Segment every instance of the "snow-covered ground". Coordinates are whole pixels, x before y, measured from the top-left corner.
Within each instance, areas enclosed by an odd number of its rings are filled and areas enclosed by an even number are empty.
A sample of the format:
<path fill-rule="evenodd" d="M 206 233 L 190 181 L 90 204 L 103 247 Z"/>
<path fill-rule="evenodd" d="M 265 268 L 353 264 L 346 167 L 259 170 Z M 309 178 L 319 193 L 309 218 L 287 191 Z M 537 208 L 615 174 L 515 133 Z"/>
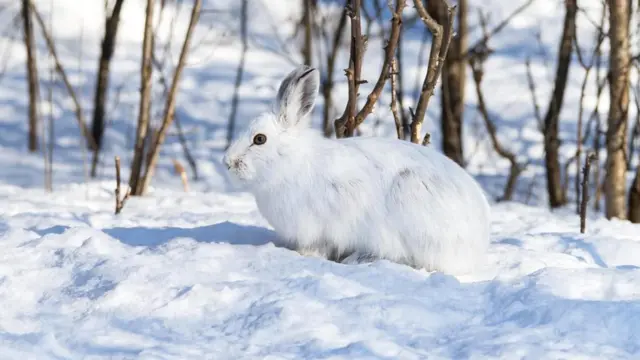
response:
<path fill-rule="evenodd" d="M 423 359 L 427 358 L 628 359 L 640 357 L 640 246 L 637 225 L 591 219 L 589 235 L 577 235 L 577 217 L 515 204 L 503 204 L 493 207 L 493 242 L 487 267 L 476 275 L 458 278 L 416 270 L 384 261 L 358 265 L 342 265 L 315 258 L 306 258 L 270 243 L 273 235 L 259 216 L 250 196 L 211 192 L 185 195 L 174 191 L 160 191 L 151 199 L 132 199 L 121 216 L 113 215 L 112 183 L 106 183 L 85 201 L 82 188 L 72 184 L 48 196 L 39 191 L 0 186 L 0 201 L 5 204 L 0 225 L 0 351 L 3 359 L 108 359 Z"/>
<path fill-rule="evenodd" d="M 640 225 L 606 220 L 598 214 L 589 214 L 586 235 L 579 234 L 579 220 L 571 207 L 551 213 L 545 206 L 541 135 L 535 127 L 523 60 L 530 55 L 542 107 L 546 110 L 563 10 L 561 1 L 538 0 L 491 41 L 497 53 L 488 61 L 484 92 L 504 143 L 531 163 L 519 184 L 517 202 L 492 205 L 492 242 L 486 267 L 472 275 L 455 277 L 421 271 L 385 261 L 356 265 L 344 265 L 304 256 L 274 245 L 275 235 L 258 212 L 252 197 L 229 183 L 220 161 L 239 50 L 236 32 L 239 1 L 205 1 L 205 8 L 218 10 L 203 17 L 180 92 L 178 112 L 199 165 L 200 178 L 186 194 L 171 169 L 171 158 L 183 159 L 176 137 L 169 137 L 149 196 L 129 199 L 121 215 L 114 215 L 113 155 L 122 156 L 126 180 L 136 113 L 140 43 L 144 1 L 127 0 L 113 70 L 110 121 L 98 179 L 86 182 L 79 132 L 69 100 L 61 89 L 54 94 L 55 142 L 54 193 L 43 192 L 43 156 L 26 153 L 26 86 L 20 37 L 8 42 L 10 33 L 4 33 L 0 45 L 4 55 L 11 49 L 0 91 L 0 359 L 585 359 L 638 359 L 640 351 Z M 292 69 L 288 57 L 299 59 L 298 53 L 286 54 L 274 39 L 287 38 L 298 0 L 252 0 L 250 10 L 251 45 L 243 87 L 238 131 L 273 98 L 280 77 Z M 102 0 L 36 0 L 48 20 L 51 3 L 59 52 L 89 114 L 102 25 Z M 508 165 L 494 155 L 475 109 L 474 87 L 469 81 L 465 141 L 470 170 L 492 196 L 500 195 Z M 566 160 L 572 153 L 582 72 L 576 62 L 572 68 L 562 119 L 563 155 Z M 473 1 L 470 13 L 473 26 L 477 7 L 490 10 L 495 24 L 520 4 L 508 0 Z M 373 116 L 387 117 L 381 128 L 363 127 L 365 133 L 393 137 L 393 126 L 384 102 Z M 433 98 L 425 125 L 438 147 L 439 99 Z M 417 57 L 420 35 L 416 30 L 405 44 L 405 59 Z M 581 12 L 579 22 L 584 46 L 589 50 L 593 29 Z M 600 0 L 582 3 L 591 19 L 598 19 Z M 40 40 L 42 83 L 48 82 L 48 63 Z M 183 2 L 176 31 L 184 31 L 189 2 Z M 407 83 L 412 87 L 419 69 L 408 59 Z M 370 55 L 364 73 L 375 73 L 381 57 Z M 592 86 L 585 100 L 589 109 L 596 103 Z M 163 25 L 166 31 L 174 10 L 169 6 Z M 0 16 L 9 20 L 18 9 L 15 5 Z M 336 110 L 344 106 L 344 96 L 337 97 Z M 343 81 L 336 89 L 336 94 L 346 93 Z M 540 26 L 541 42 L 534 35 Z M 179 45 L 175 40 L 173 62 Z"/>

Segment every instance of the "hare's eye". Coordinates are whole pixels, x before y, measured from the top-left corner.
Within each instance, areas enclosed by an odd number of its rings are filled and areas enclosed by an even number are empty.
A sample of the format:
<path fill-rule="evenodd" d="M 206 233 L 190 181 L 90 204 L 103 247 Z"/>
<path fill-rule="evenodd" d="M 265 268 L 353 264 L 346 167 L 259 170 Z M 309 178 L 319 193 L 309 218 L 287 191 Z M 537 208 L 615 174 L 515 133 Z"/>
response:
<path fill-rule="evenodd" d="M 253 143 L 256 145 L 261 145 L 265 143 L 266 143 L 267 139 L 266 135 L 262 134 L 256 134 L 253 139 Z"/>

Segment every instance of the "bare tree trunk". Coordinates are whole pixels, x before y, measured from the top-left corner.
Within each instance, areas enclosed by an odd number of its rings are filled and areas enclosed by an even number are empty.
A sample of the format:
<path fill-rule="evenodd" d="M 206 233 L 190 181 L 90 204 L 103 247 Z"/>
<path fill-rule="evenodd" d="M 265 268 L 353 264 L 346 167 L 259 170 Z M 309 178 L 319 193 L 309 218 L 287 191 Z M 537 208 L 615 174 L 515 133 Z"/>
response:
<path fill-rule="evenodd" d="M 633 223 L 640 223 L 640 164 L 636 170 L 635 178 L 630 189 L 628 204 L 629 207 L 628 212 L 628 219 Z"/>
<path fill-rule="evenodd" d="M 464 110 L 464 99 L 466 72 L 466 63 L 462 57 L 467 49 L 467 0 L 457 0 L 457 17 L 458 23 L 456 36 L 452 39 L 448 55 L 445 59 L 442 71 L 441 114 L 442 146 L 444 154 L 462 166 L 464 166 L 462 133 Z M 446 24 L 446 5 L 439 1 L 428 1 L 428 10 L 437 20 L 441 24 Z"/>
<path fill-rule="evenodd" d="M 129 184 L 131 191 L 131 195 L 137 196 L 142 195 L 142 184 L 140 180 L 144 158 L 145 142 L 149 125 L 151 98 L 152 62 L 153 40 L 152 24 L 153 18 L 154 0 L 147 0 L 142 55 L 140 92 L 140 99 L 136 140 L 133 159 L 131 169 Z"/>
<path fill-rule="evenodd" d="M 202 0 L 195 0 L 192 10 L 189 25 L 184 40 L 178 62 L 174 74 L 169 92 L 165 104 L 163 120 L 161 126 L 153 140 L 150 147 L 148 160 L 140 189 L 140 194 L 144 194 L 149 186 L 152 177 L 159 157 L 160 148 L 164 141 L 167 132 L 175 117 L 175 108 L 179 82 L 184 68 L 186 64 L 187 57 L 193 33 L 200 16 Z"/>
<path fill-rule="evenodd" d="M 112 13 L 106 18 L 105 25 L 105 32 L 101 47 L 101 54 L 99 62 L 96 86 L 94 98 L 94 108 L 92 126 L 92 134 L 98 148 L 94 151 L 91 172 L 91 177 L 95 177 L 97 173 L 97 165 L 102 144 L 103 135 L 105 127 L 105 109 L 109 85 L 109 75 L 111 60 L 114 52 L 121 10 L 124 0 L 116 0 Z"/>
<path fill-rule="evenodd" d="M 242 0 L 241 7 L 240 29 L 242 45 L 241 55 L 236 74 L 233 98 L 231 102 L 231 113 L 228 121 L 227 134 L 227 147 L 229 147 L 233 138 L 235 127 L 237 113 L 237 109 L 239 101 L 239 89 L 241 85 L 246 61 L 246 55 L 248 48 L 247 31 L 248 13 L 247 15 L 248 0 Z"/>
<path fill-rule="evenodd" d="M 28 113 L 29 119 L 28 146 L 30 151 L 34 152 L 38 150 L 38 100 L 39 102 L 38 76 L 35 52 L 33 26 L 31 16 L 31 8 L 28 0 L 22 0 L 22 15 L 24 31 L 24 41 L 26 49 L 27 57 L 28 95 L 29 93 L 29 109 Z"/>
<path fill-rule="evenodd" d="M 627 215 L 625 192 L 625 177 L 627 169 L 626 163 L 627 127 L 629 96 L 630 49 L 629 38 L 629 0 L 609 0 L 610 28 L 609 32 L 611 49 L 610 54 L 609 86 L 610 94 L 610 104 L 606 137 L 607 158 L 606 167 L 607 173 L 604 186 L 605 192 L 605 214 L 608 219 L 615 218 L 625 219 Z"/>
<path fill-rule="evenodd" d="M 566 204 L 566 194 L 564 193 L 561 178 L 561 169 L 559 161 L 559 147 L 560 143 L 558 134 L 559 116 L 562 108 L 564 95 L 568 77 L 569 69 L 573 51 L 572 45 L 576 26 L 575 26 L 577 7 L 575 0 L 566 0 L 565 5 L 566 12 L 560 44 L 557 69 L 553 92 L 547 112 L 544 119 L 544 139 L 547 185 L 550 207 L 555 208 Z"/>

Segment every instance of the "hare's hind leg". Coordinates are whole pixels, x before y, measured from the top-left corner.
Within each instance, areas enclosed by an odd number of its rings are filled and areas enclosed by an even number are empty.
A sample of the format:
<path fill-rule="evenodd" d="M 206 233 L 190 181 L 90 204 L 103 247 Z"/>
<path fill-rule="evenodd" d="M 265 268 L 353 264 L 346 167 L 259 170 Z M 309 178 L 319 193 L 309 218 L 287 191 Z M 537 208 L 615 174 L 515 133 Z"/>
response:
<path fill-rule="evenodd" d="M 352 252 L 338 261 L 343 264 L 355 264 L 370 263 L 375 261 L 380 260 L 380 258 L 371 253 L 359 252 Z"/>

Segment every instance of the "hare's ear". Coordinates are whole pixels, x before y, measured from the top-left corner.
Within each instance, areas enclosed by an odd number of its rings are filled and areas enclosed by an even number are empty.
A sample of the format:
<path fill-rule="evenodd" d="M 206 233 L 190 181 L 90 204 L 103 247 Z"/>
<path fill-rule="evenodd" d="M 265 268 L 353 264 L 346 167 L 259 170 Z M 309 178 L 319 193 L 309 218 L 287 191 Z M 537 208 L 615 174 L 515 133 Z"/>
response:
<path fill-rule="evenodd" d="M 288 74 L 282 82 L 278 90 L 275 107 L 275 111 L 278 117 L 278 121 L 286 128 L 294 126 L 305 120 L 312 111 L 316 100 L 319 88 L 319 72 L 317 69 L 304 65 L 297 68 Z"/>

